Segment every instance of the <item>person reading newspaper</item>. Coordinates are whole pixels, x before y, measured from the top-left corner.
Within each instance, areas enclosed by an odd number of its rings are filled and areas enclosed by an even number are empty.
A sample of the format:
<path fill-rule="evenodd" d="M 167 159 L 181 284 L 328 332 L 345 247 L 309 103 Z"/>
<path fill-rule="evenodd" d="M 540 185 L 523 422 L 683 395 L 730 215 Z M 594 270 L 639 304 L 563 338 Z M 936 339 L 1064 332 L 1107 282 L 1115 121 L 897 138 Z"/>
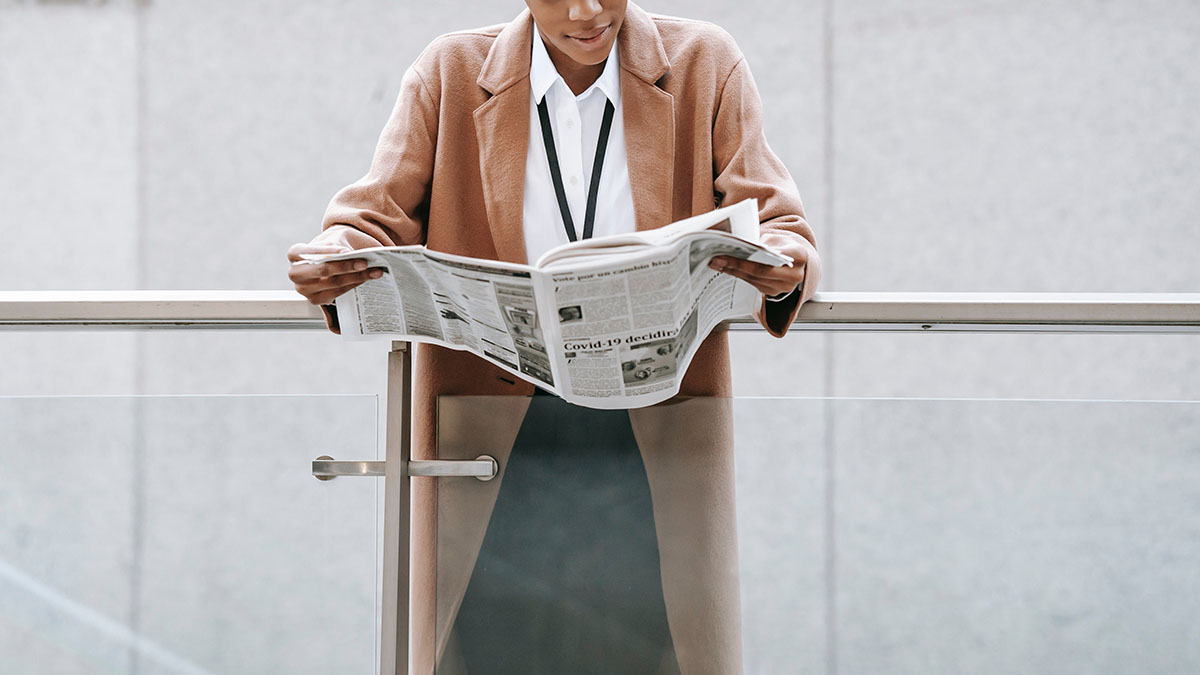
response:
<path fill-rule="evenodd" d="M 758 295 L 754 315 L 771 334 L 781 337 L 820 281 L 820 260 L 794 182 L 763 137 L 761 103 L 746 60 L 728 33 L 709 23 L 652 15 L 626 0 L 527 0 L 525 10 L 508 24 L 448 34 L 433 41 L 407 71 L 367 175 L 332 198 L 319 236 L 289 249 L 290 277 L 299 292 L 325 309 L 331 330 L 340 330 L 334 300 L 365 283 L 392 276 L 396 288 L 421 281 L 414 267 L 373 268 L 366 257 L 314 262 L 311 257 L 383 246 L 423 245 L 434 254 L 521 266 L 570 241 L 651 232 L 680 220 L 754 199 L 761 245 L 792 261 L 781 266 L 688 250 L 688 274 L 694 262 L 753 287 Z M 487 448 L 501 466 L 496 480 L 468 489 L 416 480 L 413 486 L 412 664 L 419 673 L 740 673 L 741 643 L 732 472 L 731 393 L 727 336 L 718 330 L 699 340 L 675 397 L 662 403 L 623 411 L 574 406 L 472 352 L 423 343 L 415 352 L 413 456 L 432 459 L 465 438 Z M 537 350 L 541 328 L 554 321 L 561 336 L 593 318 L 604 292 L 558 303 L 549 312 L 516 283 L 492 292 L 495 316 L 516 349 Z M 673 341 L 691 329 L 681 322 L 661 341 L 651 332 L 629 349 L 621 389 L 671 377 Z M 455 277 L 462 297 L 431 300 L 431 326 L 453 326 L 472 302 L 469 273 Z M 591 345 L 584 343 L 574 358 L 593 358 Z"/>

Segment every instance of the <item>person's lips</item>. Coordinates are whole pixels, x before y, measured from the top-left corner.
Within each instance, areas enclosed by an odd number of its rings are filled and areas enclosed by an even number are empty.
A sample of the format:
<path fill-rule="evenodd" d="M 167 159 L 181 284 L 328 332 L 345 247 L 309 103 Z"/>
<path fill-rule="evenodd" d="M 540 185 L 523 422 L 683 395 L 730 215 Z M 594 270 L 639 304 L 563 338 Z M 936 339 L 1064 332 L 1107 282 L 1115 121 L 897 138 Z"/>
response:
<path fill-rule="evenodd" d="M 595 44 L 600 42 L 609 29 L 610 25 L 606 25 L 569 35 L 567 36 L 584 44 Z"/>

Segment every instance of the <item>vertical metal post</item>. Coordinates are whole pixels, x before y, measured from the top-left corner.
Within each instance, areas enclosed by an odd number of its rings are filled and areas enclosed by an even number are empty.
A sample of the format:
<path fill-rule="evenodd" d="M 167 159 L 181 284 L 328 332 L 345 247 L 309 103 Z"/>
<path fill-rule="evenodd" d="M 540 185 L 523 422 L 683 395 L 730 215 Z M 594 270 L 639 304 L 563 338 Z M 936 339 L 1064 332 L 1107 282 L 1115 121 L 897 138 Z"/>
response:
<path fill-rule="evenodd" d="M 411 493 L 407 467 L 411 458 L 412 366 L 411 344 L 397 340 L 392 345 L 388 360 L 385 445 L 385 484 L 381 636 L 380 675 L 406 675 L 409 671 L 409 625 Z"/>

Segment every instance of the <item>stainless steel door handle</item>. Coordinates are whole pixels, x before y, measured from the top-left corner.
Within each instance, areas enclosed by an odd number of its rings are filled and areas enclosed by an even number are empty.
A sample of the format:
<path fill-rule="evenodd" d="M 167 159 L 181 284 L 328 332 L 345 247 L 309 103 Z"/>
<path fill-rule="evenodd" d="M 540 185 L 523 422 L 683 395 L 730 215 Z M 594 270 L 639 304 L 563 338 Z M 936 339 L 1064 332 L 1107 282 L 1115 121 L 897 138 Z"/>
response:
<path fill-rule="evenodd" d="M 473 460 L 412 460 L 407 463 L 407 470 L 403 475 L 412 476 L 441 477 L 474 477 L 482 481 L 488 481 L 495 477 L 498 470 L 498 464 L 492 456 L 482 455 Z M 336 460 L 329 456 L 322 456 L 312 461 L 312 475 L 320 480 L 329 480 L 341 476 L 372 476 L 381 477 L 385 475 L 385 461 L 368 461 Z"/>

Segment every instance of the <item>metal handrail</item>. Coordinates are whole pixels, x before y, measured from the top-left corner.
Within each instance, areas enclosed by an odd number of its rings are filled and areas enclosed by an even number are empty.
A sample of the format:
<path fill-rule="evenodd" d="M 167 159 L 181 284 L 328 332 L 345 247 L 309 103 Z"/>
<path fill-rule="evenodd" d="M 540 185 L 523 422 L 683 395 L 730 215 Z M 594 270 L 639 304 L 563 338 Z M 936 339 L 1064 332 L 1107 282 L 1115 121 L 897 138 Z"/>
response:
<path fill-rule="evenodd" d="M 823 292 L 802 307 L 793 325 L 793 330 L 858 331 L 1017 332 L 1149 332 L 1184 333 L 1200 331 L 1200 293 L 923 293 L 901 292 Z M 322 312 L 293 291 L 0 291 L 0 329 L 35 330 L 160 329 L 324 329 Z M 748 317 L 727 322 L 729 328 L 736 330 L 762 330 Z"/>
<path fill-rule="evenodd" d="M 202 329 L 321 329 L 325 326 L 321 311 L 293 291 L 240 291 L 0 291 L 0 328 L 33 329 L 139 329 L 162 328 Z"/>

